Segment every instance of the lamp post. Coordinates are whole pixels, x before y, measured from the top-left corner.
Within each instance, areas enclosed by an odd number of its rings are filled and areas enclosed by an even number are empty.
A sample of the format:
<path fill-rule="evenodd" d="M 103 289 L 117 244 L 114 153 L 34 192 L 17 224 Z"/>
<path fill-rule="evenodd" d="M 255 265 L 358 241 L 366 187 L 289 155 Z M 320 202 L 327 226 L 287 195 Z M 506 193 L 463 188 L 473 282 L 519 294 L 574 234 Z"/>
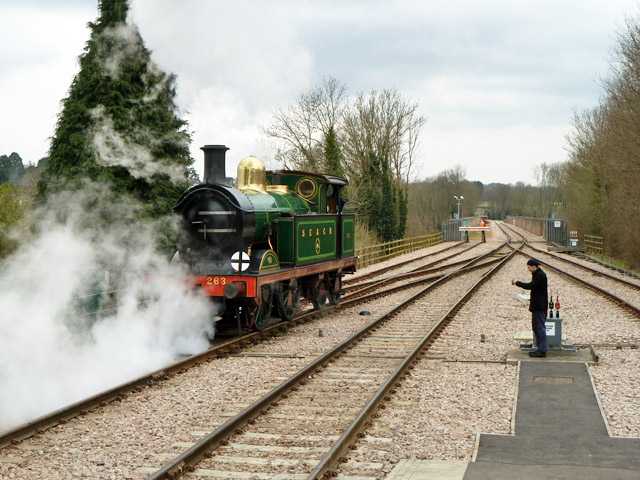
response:
<path fill-rule="evenodd" d="M 458 215 L 458 220 L 461 220 L 461 203 L 464 198 L 465 197 L 461 196 L 459 197 L 454 195 L 454 197 L 457 201 L 457 206 L 458 210 L 457 217 Z"/>
<path fill-rule="evenodd" d="M 461 203 L 464 198 L 462 195 L 458 197 L 454 195 L 454 197 L 457 201 L 458 212 L 457 215 L 458 219 L 460 223 L 460 226 L 463 226 L 461 215 Z M 464 237 L 464 233 L 460 230 L 460 240 L 462 241 Z"/>

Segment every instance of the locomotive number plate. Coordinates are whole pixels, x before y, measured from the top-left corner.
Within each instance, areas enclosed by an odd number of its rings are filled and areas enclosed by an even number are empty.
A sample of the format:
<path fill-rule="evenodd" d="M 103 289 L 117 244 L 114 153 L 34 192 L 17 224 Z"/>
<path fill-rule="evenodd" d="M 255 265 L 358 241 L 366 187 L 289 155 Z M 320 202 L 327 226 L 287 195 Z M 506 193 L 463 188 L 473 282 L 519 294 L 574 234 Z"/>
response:
<path fill-rule="evenodd" d="M 246 286 L 246 297 L 255 297 L 255 286 L 256 282 L 255 277 L 235 276 L 217 276 L 211 275 L 209 276 L 195 276 L 191 277 L 192 281 L 194 285 L 200 285 L 203 293 L 206 295 L 211 296 L 222 297 L 224 294 L 224 287 L 233 282 L 243 282 Z"/>
<path fill-rule="evenodd" d="M 207 278 L 206 276 L 206 285 L 210 286 L 214 285 L 216 286 L 220 285 L 223 286 L 227 284 L 227 278 L 225 277 L 219 277 L 215 276 L 215 277 L 208 276 Z"/>

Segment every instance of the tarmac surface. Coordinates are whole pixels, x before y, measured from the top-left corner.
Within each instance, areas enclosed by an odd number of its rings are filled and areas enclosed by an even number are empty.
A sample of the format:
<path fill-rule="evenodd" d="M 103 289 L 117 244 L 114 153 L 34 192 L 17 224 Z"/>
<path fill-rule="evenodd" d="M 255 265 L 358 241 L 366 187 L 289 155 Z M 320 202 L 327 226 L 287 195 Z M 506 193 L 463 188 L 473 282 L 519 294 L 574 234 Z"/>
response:
<path fill-rule="evenodd" d="M 397 480 L 517 480 L 526 479 L 559 480 L 640 480 L 640 438 L 618 438 L 610 436 L 592 384 L 587 365 L 593 359 L 589 352 L 549 351 L 547 358 L 529 358 L 526 351 L 511 351 L 507 361 L 521 361 L 515 419 L 515 435 L 481 434 L 474 462 L 454 462 L 407 460 L 398 465 L 386 478 Z"/>

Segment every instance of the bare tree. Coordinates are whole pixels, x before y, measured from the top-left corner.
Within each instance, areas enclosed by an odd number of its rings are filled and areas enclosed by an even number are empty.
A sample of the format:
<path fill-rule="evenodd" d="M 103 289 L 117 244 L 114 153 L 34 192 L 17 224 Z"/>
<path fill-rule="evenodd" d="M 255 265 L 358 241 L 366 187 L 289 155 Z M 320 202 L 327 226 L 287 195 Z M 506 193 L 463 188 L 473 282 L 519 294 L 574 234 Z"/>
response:
<path fill-rule="evenodd" d="M 338 131 L 343 113 L 347 105 L 346 86 L 335 79 L 323 79 L 322 84 L 300 95 L 295 103 L 291 105 L 285 110 L 279 109 L 275 111 L 271 124 L 267 128 L 261 127 L 262 133 L 275 141 L 276 161 L 282 162 L 286 168 L 304 169 L 314 171 L 322 170 L 325 166 L 324 157 L 324 142 L 331 128 Z"/>
<path fill-rule="evenodd" d="M 418 114 L 418 102 L 412 102 L 403 96 L 396 90 L 384 90 L 380 92 L 372 91 L 369 95 L 359 94 L 345 117 L 343 142 L 342 146 L 346 161 L 346 169 L 352 176 L 357 177 L 366 172 L 371 166 L 373 157 L 386 159 L 397 190 L 409 182 L 413 159 L 417 149 L 419 134 L 427 119 Z"/>
<path fill-rule="evenodd" d="M 425 119 L 417 113 L 418 104 L 410 101 L 395 90 L 374 91 L 367 95 L 359 94 L 351 103 L 347 100 L 346 87 L 334 79 L 330 79 L 300 96 L 287 110 L 276 110 L 270 126 L 261 130 L 267 137 L 275 141 L 276 159 L 286 167 L 315 171 L 344 173 L 350 182 L 349 197 L 357 202 L 362 221 L 385 239 L 403 237 L 407 224 L 407 185 L 409 181 L 413 159 L 418 147 L 418 138 Z"/>
<path fill-rule="evenodd" d="M 444 171 L 435 176 L 422 181 L 409 184 L 409 199 L 410 227 L 408 231 L 409 236 L 421 235 L 425 232 L 435 232 L 441 230 L 441 221 L 453 218 L 457 211 L 457 201 L 454 196 L 464 196 L 461 213 L 463 217 L 473 216 L 482 199 L 482 188 L 480 182 L 472 182 L 465 179 L 466 174 L 463 168 L 458 165 L 452 169 Z"/>

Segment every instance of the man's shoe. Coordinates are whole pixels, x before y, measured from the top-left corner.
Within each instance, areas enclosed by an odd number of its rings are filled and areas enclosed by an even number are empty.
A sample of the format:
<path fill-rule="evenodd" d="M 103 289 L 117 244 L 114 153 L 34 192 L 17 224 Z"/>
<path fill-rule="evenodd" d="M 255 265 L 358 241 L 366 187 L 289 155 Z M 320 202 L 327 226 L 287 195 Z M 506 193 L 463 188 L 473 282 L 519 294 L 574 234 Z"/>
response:
<path fill-rule="evenodd" d="M 542 358 L 546 357 L 546 352 L 537 351 L 528 352 L 530 357 L 538 358 Z"/>

